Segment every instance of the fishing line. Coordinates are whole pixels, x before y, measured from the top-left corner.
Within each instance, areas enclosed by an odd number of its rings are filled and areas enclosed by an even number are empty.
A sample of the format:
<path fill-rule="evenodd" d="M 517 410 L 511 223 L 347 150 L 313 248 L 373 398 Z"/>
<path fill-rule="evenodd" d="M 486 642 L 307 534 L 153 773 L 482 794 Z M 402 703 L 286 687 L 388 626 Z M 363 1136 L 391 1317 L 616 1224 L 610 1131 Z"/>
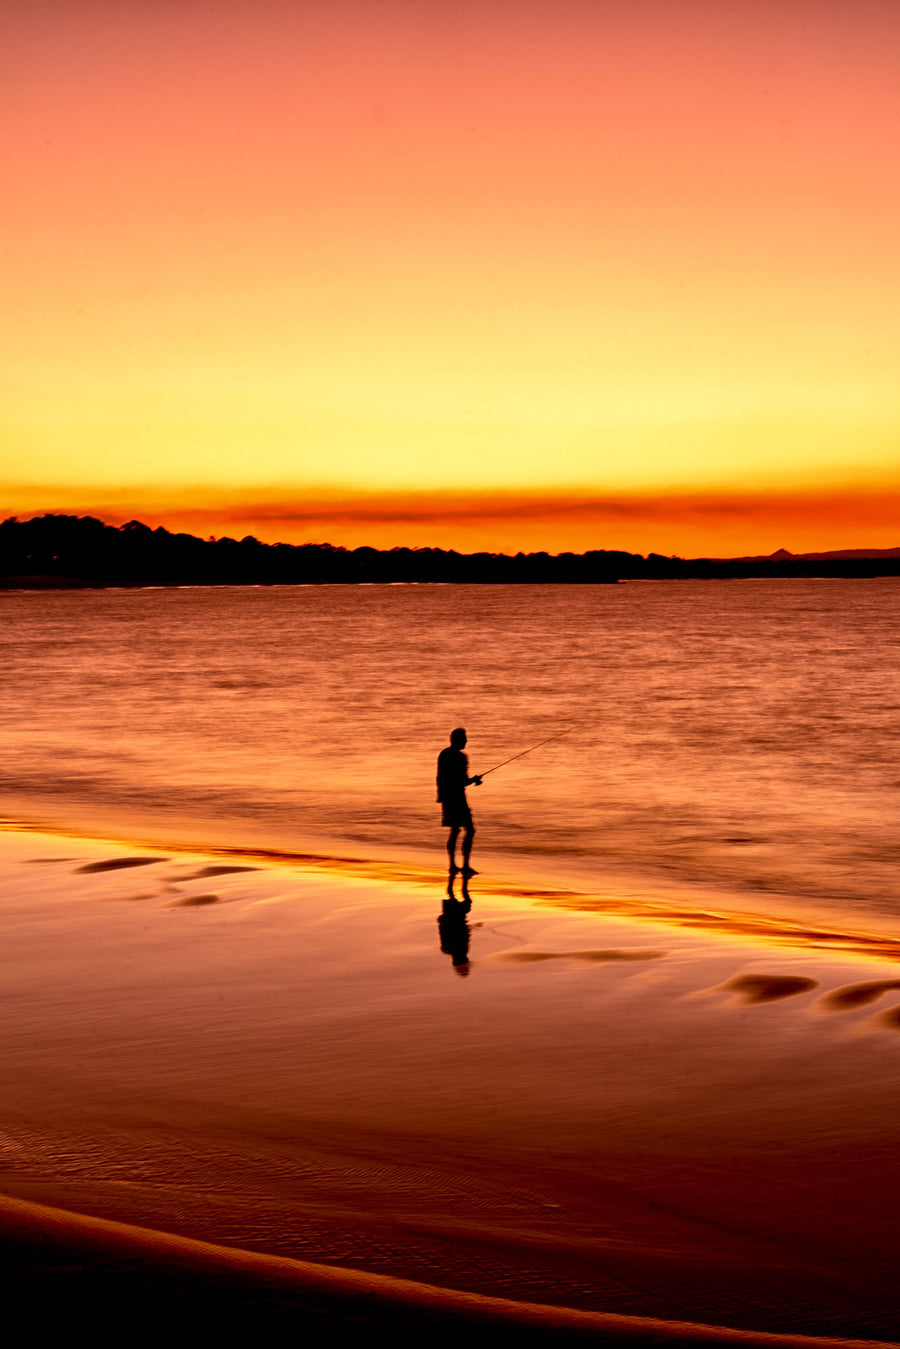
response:
<path fill-rule="evenodd" d="M 563 732 L 547 738 L 533 746 L 512 756 L 506 760 L 481 773 L 476 774 L 481 778 L 493 772 L 547 744 L 558 740 L 570 734 L 573 728 L 569 728 Z"/>

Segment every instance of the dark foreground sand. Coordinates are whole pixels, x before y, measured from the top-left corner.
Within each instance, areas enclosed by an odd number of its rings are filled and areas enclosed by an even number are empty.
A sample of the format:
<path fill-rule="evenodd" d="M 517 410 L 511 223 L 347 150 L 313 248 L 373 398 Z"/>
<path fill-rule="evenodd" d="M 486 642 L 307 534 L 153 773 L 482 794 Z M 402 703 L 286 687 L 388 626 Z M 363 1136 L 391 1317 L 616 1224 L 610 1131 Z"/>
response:
<path fill-rule="evenodd" d="M 18 1311 L 32 1333 L 71 1334 L 78 1326 L 94 1340 L 165 1336 L 169 1341 L 211 1335 L 219 1337 L 298 1335 L 307 1343 L 403 1344 L 426 1336 L 432 1342 L 464 1336 L 467 1344 L 539 1345 L 546 1343 L 662 1344 L 755 1344 L 812 1349 L 816 1345 L 870 1346 L 873 1340 L 821 1339 L 615 1315 L 481 1296 L 394 1278 L 238 1250 L 7 1198 L 0 1201 L 0 1255 L 3 1259 L 6 1313 Z"/>
<path fill-rule="evenodd" d="M 0 1234 L 5 1312 L 26 1314 L 36 1334 L 88 1332 L 96 1342 L 165 1335 L 170 1341 L 292 1334 L 309 1343 L 406 1343 L 462 1337 L 474 1343 L 795 1343 L 897 1340 L 898 1091 L 900 951 L 878 934 L 795 931 L 767 935 L 720 914 L 697 926 L 658 910 L 652 923 L 630 911 L 568 911 L 480 880 L 472 895 L 470 965 L 456 972 L 437 925 L 443 895 L 438 876 L 412 871 L 366 876 L 284 862 L 151 852 L 50 836 L 3 834 L 0 1132 Z"/>

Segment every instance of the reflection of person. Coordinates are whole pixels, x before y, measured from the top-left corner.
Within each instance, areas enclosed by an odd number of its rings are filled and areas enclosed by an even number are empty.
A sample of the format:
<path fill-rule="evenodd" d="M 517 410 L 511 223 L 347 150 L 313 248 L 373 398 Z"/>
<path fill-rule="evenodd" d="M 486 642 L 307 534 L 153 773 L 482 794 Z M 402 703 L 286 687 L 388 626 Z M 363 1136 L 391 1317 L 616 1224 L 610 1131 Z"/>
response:
<path fill-rule="evenodd" d="M 443 808 L 442 824 L 450 829 L 447 845 L 451 876 L 460 870 L 465 877 L 476 874 L 469 864 L 475 829 L 465 790 L 469 784 L 481 785 L 481 777 L 468 775 L 468 759 L 463 751 L 467 742 L 466 731 L 462 728 L 456 728 L 451 732 L 449 745 L 438 755 L 437 772 L 437 799 Z M 462 869 L 456 866 L 456 843 L 461 828 L 465 831 L 462 846 Z"/>
<path fill-rule="evenodd" d="M 441 951 L 450 956 L 454 970 L 460 976 L 467 977 L 470 971 L 469 953 L 470 931 L 466 916 L 472 908 L 464 880 L 463 901 L 457 900 L 453 894 L 452 877 L 448 890 L 448 896 L 443 902 L 441 914 L 438 919 Z"/>

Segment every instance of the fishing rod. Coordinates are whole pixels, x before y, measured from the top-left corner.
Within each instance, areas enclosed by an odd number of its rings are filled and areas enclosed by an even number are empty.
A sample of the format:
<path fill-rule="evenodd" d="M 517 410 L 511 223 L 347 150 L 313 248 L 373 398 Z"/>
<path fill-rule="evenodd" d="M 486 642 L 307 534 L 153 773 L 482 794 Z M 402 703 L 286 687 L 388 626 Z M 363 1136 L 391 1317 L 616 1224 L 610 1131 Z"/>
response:
<path fill-rule="evenodd" d="M 477 774 L 478 778 L 482 778 L 493 772 L 547 744 L 558 740 L 570 734 L 572 727 L 563 732 L 547 738 L 535 745 L 510 757 L 506 760 L 496 765 L 482 773 Z"/>

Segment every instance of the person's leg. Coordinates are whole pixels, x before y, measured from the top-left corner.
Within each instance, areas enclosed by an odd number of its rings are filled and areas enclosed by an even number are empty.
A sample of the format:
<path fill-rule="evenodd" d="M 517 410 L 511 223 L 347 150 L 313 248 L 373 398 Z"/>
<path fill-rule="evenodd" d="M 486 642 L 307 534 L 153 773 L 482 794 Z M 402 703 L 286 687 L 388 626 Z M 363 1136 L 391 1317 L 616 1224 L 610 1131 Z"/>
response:
<path fill-rule="evenodd" d="M 464 871 L 471 872 L 469 862 L 475 831 L 474 824 L 470 822 L 466 828 L 463 843 L 463 863 Z"/>
<path fill-rule="evenodd" d="M 451 828 L 448 836 L 447 849 L 451 871 L 455 869 L 455 856 L 456 844 L 459 832 L 459 825 Z"/>

